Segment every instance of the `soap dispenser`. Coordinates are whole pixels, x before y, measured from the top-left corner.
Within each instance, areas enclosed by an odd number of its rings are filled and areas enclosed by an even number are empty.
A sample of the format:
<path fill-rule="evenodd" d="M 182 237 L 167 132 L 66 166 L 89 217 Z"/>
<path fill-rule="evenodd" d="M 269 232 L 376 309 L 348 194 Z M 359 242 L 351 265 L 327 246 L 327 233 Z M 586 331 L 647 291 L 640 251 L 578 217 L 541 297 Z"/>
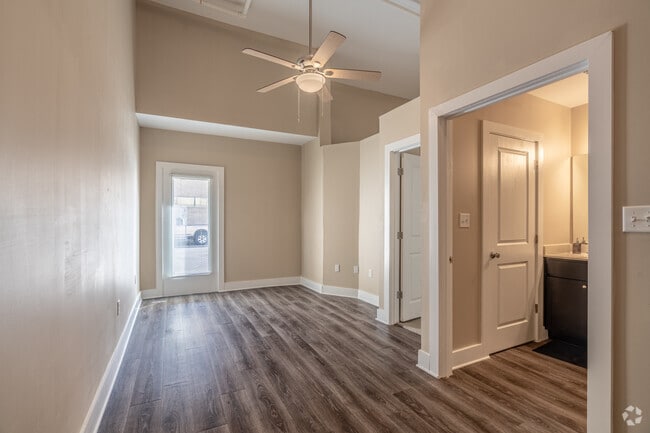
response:
<path fill-rule="evenodd" d="M 588 254 L 588 243 L 583 236 L 580 246 L 581 246 L 580 251 L 580 252 L 584 254 Z"/>
<path fill-rule="evenodd" d="M 576 240 L 572 245 L 572 253 L 575 254 L 580 254 L 581 250 L 581 244 L 579 238 L 576 238 Z"/>

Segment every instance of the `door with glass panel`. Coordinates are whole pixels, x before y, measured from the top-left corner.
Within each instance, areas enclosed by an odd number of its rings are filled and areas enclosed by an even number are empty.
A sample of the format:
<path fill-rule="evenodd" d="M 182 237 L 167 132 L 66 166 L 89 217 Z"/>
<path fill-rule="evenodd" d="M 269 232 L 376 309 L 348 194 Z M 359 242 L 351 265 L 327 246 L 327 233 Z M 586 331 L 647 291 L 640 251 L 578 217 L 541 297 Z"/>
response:
<path fill-rule="evenodd" d="M 219 167 L 172 163 L 157 162 L 157 210 L 158 280 L 163 296 L 170 296 L 218 291 L 223 287 L 223 168 Z"/>

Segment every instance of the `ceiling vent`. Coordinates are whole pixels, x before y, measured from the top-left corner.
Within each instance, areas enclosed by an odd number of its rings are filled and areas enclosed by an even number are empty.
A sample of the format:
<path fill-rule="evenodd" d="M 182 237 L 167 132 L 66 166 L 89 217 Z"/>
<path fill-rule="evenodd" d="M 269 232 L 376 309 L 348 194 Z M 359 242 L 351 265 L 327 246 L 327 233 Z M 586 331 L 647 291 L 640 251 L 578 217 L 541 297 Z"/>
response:
<path fill-rule="evenodd" d="M 420 15 L 420 0 L 384 0 L 385 2 L 418 16 Z"/>
<path fill-rule="evenodd" d="M 208 8 L 215 9 L 219 11 L 228 13 L 243 17 L 246 17 L 251 4 L 252 0 L 192 0 Z"/>
<path fill-rule="evenodd" d="M 152 0 L 155 2 L 166 6 L 209 18 L 218 20 L 220 15 L 224 13 L 241 18 L 246 18 L 251 4 L 253 0 Z"/>

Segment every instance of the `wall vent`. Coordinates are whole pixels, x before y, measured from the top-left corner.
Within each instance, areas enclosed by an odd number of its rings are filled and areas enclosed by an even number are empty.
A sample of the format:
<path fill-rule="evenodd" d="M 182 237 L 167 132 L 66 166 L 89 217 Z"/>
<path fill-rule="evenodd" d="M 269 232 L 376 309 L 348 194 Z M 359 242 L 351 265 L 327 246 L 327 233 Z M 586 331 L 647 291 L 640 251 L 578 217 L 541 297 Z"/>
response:
<path fill-rule="evenodd" d="M 241 18 L 246 18 L 252 2 L 252 0 L 152 0 L 155 2 L 173 8 L 205 17 L 218 20 L 220 14 L 224 13 Z"/>

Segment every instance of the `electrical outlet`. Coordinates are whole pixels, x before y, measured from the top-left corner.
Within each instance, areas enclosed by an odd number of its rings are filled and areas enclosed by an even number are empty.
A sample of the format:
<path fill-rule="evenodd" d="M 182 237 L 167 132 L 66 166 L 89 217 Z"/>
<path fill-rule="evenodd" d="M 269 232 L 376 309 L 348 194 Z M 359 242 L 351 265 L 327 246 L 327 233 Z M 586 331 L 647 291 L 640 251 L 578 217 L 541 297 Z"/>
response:
<path fill-rule="evenodd" d="M 359 267 L 358 265 L 354 265 L 353 268 L 353 274 L 358 274 L 359 272 Z"/>
<path fill-rule="evenodd" d="M 336 272 L 340 272 L 340 264 L 335 264 L 334 267 L 334 271 Z"/>
<path fill-rule="evenodd" d="M 116 315 L 118 316 L 120 315 L 121 307 L 120 300 L 118 299 L 116 303 Z"/>
<path fill-rule="evenodd" d="M 368 269 L 368 276 L 369 278 L 373 278 L 373 269 Z"/>

